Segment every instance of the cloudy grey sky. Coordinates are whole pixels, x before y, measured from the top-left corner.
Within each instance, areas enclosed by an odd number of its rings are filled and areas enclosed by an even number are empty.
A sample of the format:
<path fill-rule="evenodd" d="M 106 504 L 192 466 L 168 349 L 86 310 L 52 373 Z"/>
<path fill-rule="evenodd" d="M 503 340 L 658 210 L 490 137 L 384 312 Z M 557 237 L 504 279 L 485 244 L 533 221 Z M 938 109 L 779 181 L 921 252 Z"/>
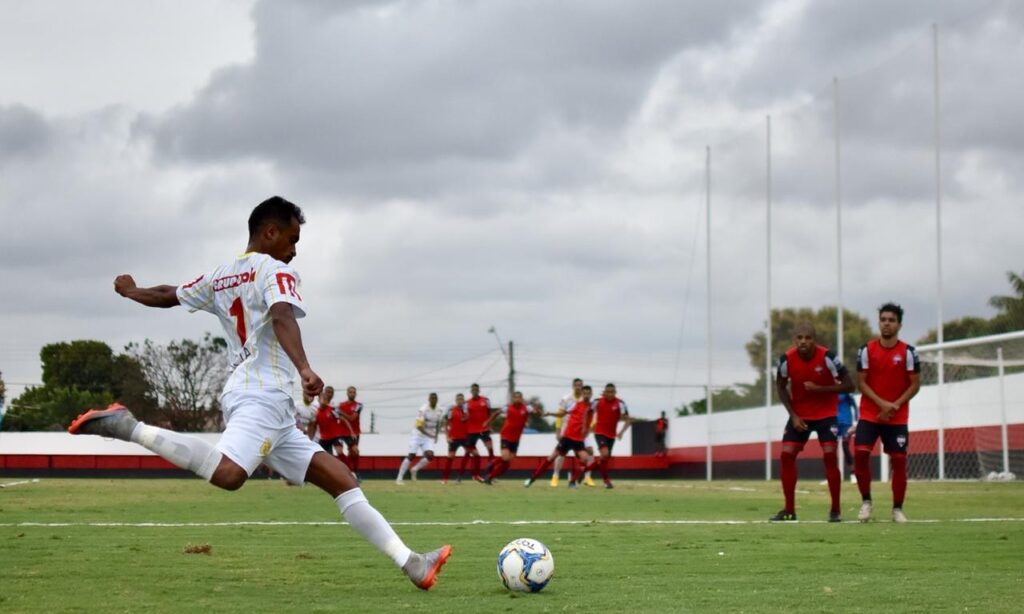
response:
<path fill-rule="evenodd" d="M 407 428 L 407 417 L 431 388 L 446 396 L 476 379 L 498 399 L 506 367 L 489 327 L 514 342 L 523 391 L 554 403 L 575 374 L 599 383 L 614 379 L 637 414 L 649 416 L 699 395 L 694 389 L 649 386 L 701 383 L 705 376 L 704 146 L 712 146 L 713 367 L 717 384 L 754 379 L 742 346 L 762 325 L 765 309 L 765 115 L 773 124 L 773 305 L 819 307 L 836 301 L 833 77 L 838 77 L 842 172 L 844 288 L 847 307 L 870 317 L 880 301 L 895 299 L 909 308 L 904 336 L 915 339 L 936 324 L 936 284 L 931 23 L 940 24 L 944 298 L 946 316 L 990 315 L 987 297 L 1006 291 L 1005 271 L 1021 269 L 1024 86 L 1024 13 L 1012 3 L 755 0 L 730 2 L 437 0 L 420 2 L 64 1 L 0 2 L 0 204 L 3 219 L 0 369 L 15 394 L 39 378 L 38 349 L 47 342 L 95 338 L 119 348 L 131 340 L 195 337 L 217 326 L 208 316 L 146 310 L 113 295 L 112 277 L 130 271 L 141 284 L 180 283 L 242 250 L 250 207 L 274 193 L 302 205 L 308 218 L 296 262 L 311 309 L 303 330 L 316 369 L 338 387 L 354 382 L 387 431 Z"/>

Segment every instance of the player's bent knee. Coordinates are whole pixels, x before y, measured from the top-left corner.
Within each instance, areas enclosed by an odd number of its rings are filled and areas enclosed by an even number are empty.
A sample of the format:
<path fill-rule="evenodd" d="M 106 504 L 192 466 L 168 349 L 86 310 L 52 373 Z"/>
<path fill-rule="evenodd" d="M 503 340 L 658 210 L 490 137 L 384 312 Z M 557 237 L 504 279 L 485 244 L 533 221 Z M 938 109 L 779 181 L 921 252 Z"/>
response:
<path fill-rule="evenodd" d="M 247 472 L 239 465 L 224 456 L 211 477 L 210 482 L 213 485 L 228 491 L 235 491 L 241 488 L 248 478 Z"/>

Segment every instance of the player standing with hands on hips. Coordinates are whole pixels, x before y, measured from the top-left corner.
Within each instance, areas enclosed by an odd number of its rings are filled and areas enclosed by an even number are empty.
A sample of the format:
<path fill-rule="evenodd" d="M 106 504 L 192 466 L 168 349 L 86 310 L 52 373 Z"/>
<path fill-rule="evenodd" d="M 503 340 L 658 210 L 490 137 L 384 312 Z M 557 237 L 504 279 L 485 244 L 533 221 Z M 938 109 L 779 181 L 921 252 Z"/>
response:
<path fill-rule="evenodd" d="M 796 521 L 795 504 L 795 489 L 797 481 L 796 456 L 802 451 L 812 432 L 816 432 L 822 450 L 826 476 L 831 498 L 831 506 L 828 518 L 829 522 L 840 522 L 840 492 L 842 483 L 838 465 L 838 430 L 837 421 L 838 393 L 853 391 L 854 385 L 848 372 L 832 351 L 816 343 L 816 333 L 812 323 L 802 322 L 795 326 L 794 345 L 780 359 L 777 374 L 777 393 L 789 416 L 783 437 L 780 461 L 780 476 L 786 506 L 769 520 L 774 521 Z"/>
<path fill-rule="evenodd" d="M 261 463 L 296 483 L 311 482 L 329 494 L 350 526 L 396 563 L 417 587 L 426 590 L 435 584 L 437 574 L 452 553 L 448 544 L 427 554 L 417 554 L 406 546 L 382 515 L 368 502 L 348 467 L 295 429 L 291 393 L 297 371 L 304 394 L 315 397 L 323 390 L 323 381 L 311 367 L 304 351 L 297 319 L 306 315 L 299 276 L 289 264 L 295 256 L 301 225 L 305 221 L 300 208 L 277 195 L 257 205 L 248 219 L 249 242 L 245 253 L 186 284 L 139 288 L 129 274 L 115 278 L 115 292 L 146 306 L 168 308 L 183 304 L 193 312 L 201 310 L 217 316 L 225 330 L 232 370 L 220 399 L 226 428 L 215 447 L 198 438 L 138 422 L 126 407 L 115 404 L 104 410 L 91 410 L 78 417 L 68 428 L 72 434 L 91 434 L 134 442 L 223 489 L 238 490 Z"/>
<path fill-rule="evenodd" d="M 870 455 L 878 438 L 882 439 L 884 452 L 890 456 L 891 463 L 893 504 L 892 513 L 893 522 L 905 523 L 907 519 L 902 509 L 907 485 L 907 459 L 909 402 L 920 390 L 920 361 L 915 348 L 897 338 L 902 325 L 903 309 L 899 305 L 888 303 L 879 308 L 879 338 L 869 342 L 858 351 L 859 388 L 861 392 L 860 417 L 854 438 L 854 469 L 862 499 L 858 520 L 865 522 L 871 519 L 872 512 Z"/>

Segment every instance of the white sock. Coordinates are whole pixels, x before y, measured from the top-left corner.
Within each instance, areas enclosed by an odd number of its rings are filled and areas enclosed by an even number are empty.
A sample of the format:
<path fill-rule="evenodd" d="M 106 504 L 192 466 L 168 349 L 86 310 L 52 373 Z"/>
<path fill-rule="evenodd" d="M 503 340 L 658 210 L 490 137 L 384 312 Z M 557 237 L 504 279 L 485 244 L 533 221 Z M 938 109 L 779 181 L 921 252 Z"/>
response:
<path fill-rule="evenodd" d="M 401 481 L 404 477 L 410 466 L 411 462 L 408 458 L 404 458 L 402 462 L 400 468 L 399 473 L 397 477 L 397 480 Z"/>
<path fill-rule="evenodd" d="M 403 542 L 381 514 L 371 506 L 360 488 L 354 488 L 339 495 L 335 500 L 342 514 L 347 522 L 370 543 L 393 560 L 398 567 L 403 567 L 413 552 Z"/>
<path fill-rule="evenodd" d="M 412 471 L 415 472 L 419 471 L 431 461 L 428 458 L 424 457 L 413 467 Z"/>
<path fill-rule="evenodd" d="M 558 455 L 554 461 L 553 470 L 553 477 L 558 477 L 561 472 L 564 460 L 564 457 Z"/>
<path fill-rule="evenodd" d="M 139 444 L 179 467 L 186 469 L 209 481 L 220 462 L 223 455 L 212 446 L 201 439 L 138 422 L 131 435 L 131 441 Z"/>

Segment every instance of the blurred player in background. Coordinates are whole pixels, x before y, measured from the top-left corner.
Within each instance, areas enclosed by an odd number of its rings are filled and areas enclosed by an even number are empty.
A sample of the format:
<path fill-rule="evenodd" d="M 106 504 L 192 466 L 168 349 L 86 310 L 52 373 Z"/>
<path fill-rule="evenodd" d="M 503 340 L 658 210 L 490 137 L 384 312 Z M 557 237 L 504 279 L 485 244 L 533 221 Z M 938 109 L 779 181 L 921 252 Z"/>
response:
<path fill-rule="evenodd" d="M 864 522 L 870 520 L 872 515 L 870 455 L 877 440 L 881 438 L 884 452 L 890 456 L 893 501 L 892 518 L 895 523 L 905 523 L 907 519 L 903 511 L 907 480 L 907 461 L 909 402 L 920 390 L 920 360 L 915 348 L 897 338 L 902 326 L 903 308 L 895 303 L 887 303 L 879 309 L 879 338 L 870 341 L 858 351 L 859 388 L 861 392 L 860 415 L 855 436 L 855 472 L 862 501 L 857 520 Z"/>
<path fill-rule="evenodd" d="M 456 454 L 459 448 L 463 448 L 464 455 L 460 473 L 456 480 L 461 482 L 470 456 L 478 454 L 476 450 L 468 446 L 468 433 L 466 425 L 465 400 L 464 394 L 460 393 L 456 395 L 455 402 L 447 411 L 442 419 L 442 426 L 445 430 L 448 444 L 448 453 L 442 473 L 442 483 L 447 485 Z"/>
<path fill-rule="evenodd" d="M 569 393 L 562 398 L 559 403 L 558 409 L 562 411 L 567 411 L 571 408 L 582 398 L 583 380 L 579 378 L 575 378 L 572 382 L 572 387 Z M 550 484 L 553 488 L 558 486 L 560 479 L 560 474 L 563 466 L 564 460 L 563 456 L 556 455 L 553 465 L 553 471 Z M 556 448 L 560 440 L 564 417 L 556 414 L 554 424 L 556 443 Z"/>
<path fill-rule="evenodd" d="M 475 450 L 477 442 L 483 442 L 488 454 L 488 461 L 493 462 L 494 455 L 490 432 L 486 425 L 492 411 L 491 405 L 488 398 L 480 395 L 479 384 L 473 383 L 470 388 L 470 398 L 466 401 L 468 440 L 468 445 Z M 480 458 L 478 454 L 473 457 L 473 478 L 478 481 L 483 481 L 480 472 Z"/>
<path fill-rule="evenodd" d="M 438 405 L 438 394 L 431 392 L 428 398 L 428 402 L 418 410 L 413 431 L 410 438 L 408 456 L 402 461 L 396 481 L 399 485 L 403 484 L 404 476 L 417 454 L 421 454 L 423 458 L 411 469 L 410 474 L 413 481 L 418 481 L 418 472 L 434 459 L 434 449 L 438 436 L 442 413 Z"/>
<path fill-rule="evenodd" d="M 231 491 L 239 489 L 262 462 L 294 483 L 312 482 L 332 497 L 349 526 L 394 561 L 417 587 L 426 590 L 433 585 L 452 548 L 447 545 L 422 556 L 407 547 L 381 514 L 371 506 L 348 468 L 295 429 L 292 392 L 297 372 L 303 392 L 311 396 L 321 394 L 324 384 L 307 359 L 297 319 L 306 315 L 299 276 L 289 264 L 294 257 L 304 218 L 298 206 L 276 195 L 255 207 L 248 219 L 249 240 L 245 253 L 182 286 L 138 287 L 130 274 L 117 276 L 113 287 L 118 294 L 149 307 L 169 308 L 183 304 L 193 312 L 201 310 L 217 316 L 223 327 L 233 368 L 220 399 L 226 428 L 215 447 L 198 438 L 138 422 L 127 408 L 116 403 L 104 410 L 90 410 L 73 421 L 68 430 L 73 434 L 90 434 L 137 443 L 179 467 L 188 469 L 219 488 Z"/>
<path fill-rule="evenodd" d="M 559 409 L 556 413 L 548 415 L 565 418 L 561 440 L 553 453 L 539 464 L 530 478 L 526 480 L 524 486 L 529 487 L 541 476 L 545 473 L 558 456 L 565 457 L 571 450 L 578 459 L 577 467 L 569 482 L 569 488 L 576 488 L 584 466 L 590 462 L 590 454 L 586 451 L 584 442 L 589 432 L 593 417 L 593 410 L 591 400 L 592 388 L 584 385 L 582 397 L 569 410 Z"/>
<path fill-rule="evenodd" d="M 500 434 L 501 457 L 492 465 L 484 482 L 489 485 L 508 470 L 512 461 L 516 457 L 521 437 L 529 416 L 537 412 L 525 404 L 521 392 L 515 390 L 512 402 L 502 410 L 494 412 L 488 420 L 488 426 L 493 419 L 500 415 L 504 420 Z"/>
<path fill-rule="evenodd" d="M 849 446 L 859 414 L 856 401 L 853 395 L 849 393 L 840 393 L 838 396 L 837 419 L 837 423 L 844 461 L 847 470 L 851 468 L 853 463 L 853 457 Z"/>
<path fill-rule="evenodd" d="M 338 411 L 341 424 L 341 432 L 340 439 L 346 450 L 346 454 L 341 456 L 358 480 L 359 460 L 360 460 L 359 441 L 361 434 L 361 427 L 360 420 L 364 405 L 356 400 L 357 390 L 354 386 L 349 386 L 346 391 L 347 400 L 338 405 Z"/>
<path fill-rule="evenodd" d="M 840 522 L 840 496 L 841 482 L 837 454 L 838 428 L 836 417 L 838 401 L 837 393 L 853 391 L 854 385 L 848 372 L 833 352 L 816 343 L 816 334 L 813 324 L 801 322 L 795 326 L 794 345 L 779 360 L 776 385 L 780 399 L 790 416 L 783 434 L 780 462 L 781 483 L 786 506 L 769 520 L 776 521 L 795 521 L 795 489 L 797 481 L 797 455 L 802 451 L 812 432 L 816 432 L 822 450 L 826 476 L 831 498 L 831 506 L 828 518 L 829 522 Z"/>
<path fill-rule="evenodd" d="M 309 424 L 314 423 L 317 409 L 313 403 L 314 397 L 303 392 L 301 405 L 296 406 L 295 418 L 296 428 L 308 436 L 310 440 L 314 440 L 315 432 L 315 427 L 313 433 L 309 433 Z"/>
<path fill-rule="evenodd" d="M 595 417 L 593 431 L 600 456 L 586 468 L 590 470 L 596 467 L 600 472 L 606 489 L 612 489 L 613 485 L 609 476 L 609 469 L 611 454 L 615 441 L 621 438 L 632 423 L 625 402 L 618 398 L 616 388 L 613 383 L 609 383 L 605 386 L 602 396 L 593 405 Z M 619 422 L 624 422 L 620 431 L 616 432 Z"/>
<path fill-rule="evenodd" d="M 663 456 L 667 453 L 666 439 L 668 426 L 669 422 L 664 411 L 662 411 L 659 418 L 655 422 L 655 437 L 656 455 Z"/>
<path fill-rule="evenodd" d="M 318 442 L 323 450 L 341 459 L 342 454 L 341 441 L 342 427 L 337 408 L 332 403 L 335 389 L 331 386 L 325 386 L 319 397 L 319 402 L 314 420 L 308 427 L 307 434 L 311 436 L 314 432 L 318 433 Z"/>

